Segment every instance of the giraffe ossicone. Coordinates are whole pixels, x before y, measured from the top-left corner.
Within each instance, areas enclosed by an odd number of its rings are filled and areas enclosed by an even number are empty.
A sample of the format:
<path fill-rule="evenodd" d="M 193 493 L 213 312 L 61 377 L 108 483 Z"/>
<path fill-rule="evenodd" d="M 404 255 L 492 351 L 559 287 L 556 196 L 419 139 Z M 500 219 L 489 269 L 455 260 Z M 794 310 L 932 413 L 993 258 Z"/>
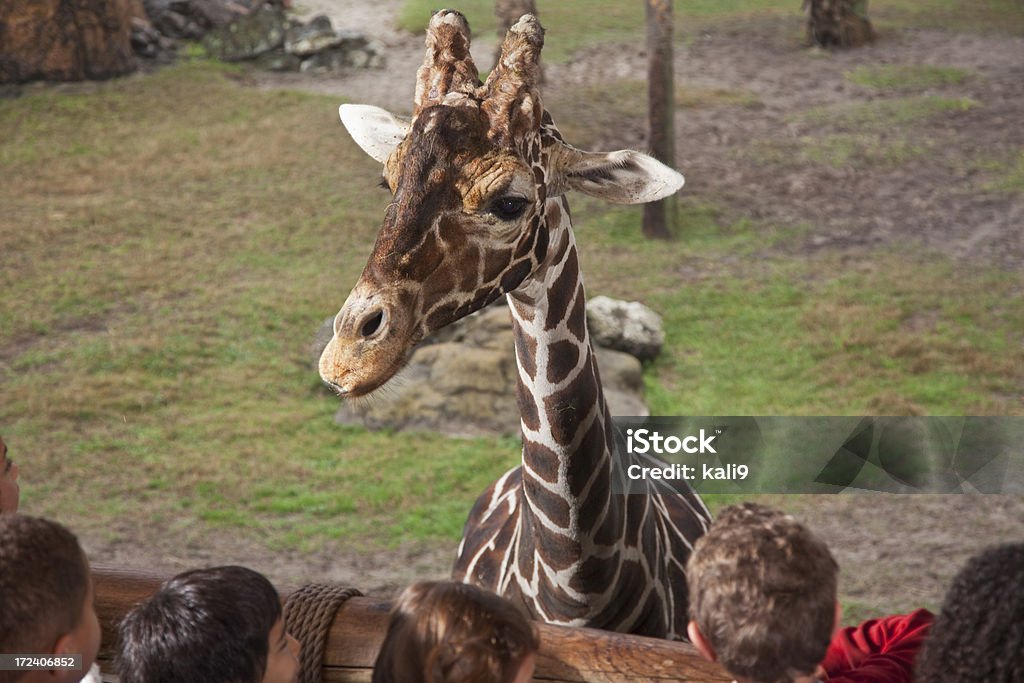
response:
<path fill-rule="evenodd" d="M 654 481 L 648 495 L 613 495 L 613 480 L 626 470 L 612 466 L 613 431 L 586 325 L 585 296 L 566 195 L 570 189 L 618 203 L 641 203 L 669 196 L 683 185 L 683 176 L 647 155 L 630 150 L 602 153 L 582 151 L 566 143 L 543 107 L 535 81 L 544 32 L 536 18 L 526 14 L 507 32 L 500 59 L 484 84 L 472 60 L 468 25 L 461 13 L 441 9 L 429 22 L 423 67 L 419 68 L 411 122 L 367 105 L 342 105 L 338 113 L 354 140 L 383 166 L 383 178 L 393 194 L 371 255 L 357 283 L 335 319 L 334 336 L 320 358 L 320 376 L 343 397 L 371 394 L 402 368 L 414 345 L 428 334 L 506 295 L 512 315 L 518 371 L 517 392 L 523 437 L 523 464 L 505 475 L 480 497 L 467 521 L 454 570 L 455 576 L 520 600 L 535 617 L 554 623 L 581 625 L 667 637 L 684 637 L 687 618 L 684 566 L 694 539 L 705 531 L 711 515 L 693 491 Z"/>

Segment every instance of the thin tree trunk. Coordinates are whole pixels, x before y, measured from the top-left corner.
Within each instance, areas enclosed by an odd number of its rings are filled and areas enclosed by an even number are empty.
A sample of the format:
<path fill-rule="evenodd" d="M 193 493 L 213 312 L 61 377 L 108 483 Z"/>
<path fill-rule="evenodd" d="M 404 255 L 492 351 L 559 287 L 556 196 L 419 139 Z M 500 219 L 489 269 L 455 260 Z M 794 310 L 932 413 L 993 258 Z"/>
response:
<path fill-rule="evenodd" d="M 868 0 L 804 0 L 804 7 L 808 17 L 807 29 L 808 43 L 826 48 L 848 48 L 857 47 L 873 41 L 875 37 L 872 25 L 867 16 Z"/>
<path fill-rule="evenodd" d="M 672 50 L 673 22 L 673 0 L 645 0 L 646 12 L 648 63 L 648 88 L 650 151 L 655 158 L 671 167 L 675 166 L 674 133 L 674 105 L 675 95 Z M 642 226 L 643 234 L 649 238 L 668 239 L 672 237 L 671 227 L 676 221 L 676 204 L 674 196 L 644 205 Z"/>
<path fill-rule="evenodd" d="M 497 21 L 497 27 L 498 41 L 496 47 L 494 61 L 497 62 L 501 55 L 502 44 L 507 31 L 525 14 L 532 14 L 540 19 L 536 6 L 535 0 L 496 0 L 494 10 Z M 539 71 L 537 80 L 538 84 L 543 83 L 543 69 L 538 62 Z"/>

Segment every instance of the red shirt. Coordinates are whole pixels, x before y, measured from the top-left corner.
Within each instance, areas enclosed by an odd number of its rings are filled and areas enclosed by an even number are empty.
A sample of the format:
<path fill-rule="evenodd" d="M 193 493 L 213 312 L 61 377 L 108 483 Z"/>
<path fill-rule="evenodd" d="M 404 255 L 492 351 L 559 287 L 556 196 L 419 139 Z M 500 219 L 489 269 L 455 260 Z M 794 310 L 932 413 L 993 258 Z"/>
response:
<path fill-rule="evenodd" d="M 920 609 L 912 613 L 869 620 L 856 627 L 848 627 L 841 630 L 833 637 L 823 662 L 827 680 L 831 683 L 908 683 L 912 682 L 914 660 L 927 635 L 934 617 L 928 610 Z"/>

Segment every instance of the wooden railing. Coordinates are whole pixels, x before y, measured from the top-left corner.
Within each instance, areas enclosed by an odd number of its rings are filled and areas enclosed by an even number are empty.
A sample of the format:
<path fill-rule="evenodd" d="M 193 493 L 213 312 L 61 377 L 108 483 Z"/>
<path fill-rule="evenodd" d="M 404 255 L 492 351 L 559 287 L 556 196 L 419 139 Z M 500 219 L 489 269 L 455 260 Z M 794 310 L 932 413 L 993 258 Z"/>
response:
<path fill-rule="evenodd" d="M 707 662 L 688 644 L 581 628 L 569 628 L 542 624 L 538 626 L 542 646 L 538 654 L 535 680 L 570 683 L 624 683 L 628 681 L 689 681 L 715 683 L 732 681 L 718 666 Z M 323 681 L 341 683 L 370 682 L 373 665 L 385 633 L 390 604 L 373 598 L 354 597 L 345 602 L 338 610 L 330 629 L 323 662 Z M 96 606 L 103 633 L 103 645 L 100 652 L 100 665 L 105 674 L 116 674 L 112 660 L 116 639 L 117 624 L 132 607 L 153 594 L 163 581 L 163 577 L 105 567 L 94 567 Z M 289 594 L 288 588 L 281 588 L 282 600 Z"/>

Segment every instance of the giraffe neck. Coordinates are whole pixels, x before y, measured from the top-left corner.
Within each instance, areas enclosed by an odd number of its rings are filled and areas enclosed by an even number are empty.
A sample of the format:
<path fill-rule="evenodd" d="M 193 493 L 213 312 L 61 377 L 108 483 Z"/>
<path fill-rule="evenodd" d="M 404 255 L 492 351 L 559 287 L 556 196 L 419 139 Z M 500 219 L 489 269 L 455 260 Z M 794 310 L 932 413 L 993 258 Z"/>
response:
<path fill-rule="evenodd" d="M 536 585 L 554 576 L 567 601 L 579 600 L 594 608 L 593 594 L 608 592 L 611 566 L 597 570 L 588 561 L 603 544 L 610 548 L 621 534 L 619 510 L 611 504 L 610 421 L 587 329 L 585 298 L 577 250 L 564 197 L 547 201 L 545 216 L 549 231 L 548 256 L 529 279 L 508 296 L 513 322 L 519 376 L 517 390 L 523 436 L 522 473 L 522 508 L 517 546 L 520 580 L 526 582 L 525 590 L 543 593 L 553 587 Z"/>

